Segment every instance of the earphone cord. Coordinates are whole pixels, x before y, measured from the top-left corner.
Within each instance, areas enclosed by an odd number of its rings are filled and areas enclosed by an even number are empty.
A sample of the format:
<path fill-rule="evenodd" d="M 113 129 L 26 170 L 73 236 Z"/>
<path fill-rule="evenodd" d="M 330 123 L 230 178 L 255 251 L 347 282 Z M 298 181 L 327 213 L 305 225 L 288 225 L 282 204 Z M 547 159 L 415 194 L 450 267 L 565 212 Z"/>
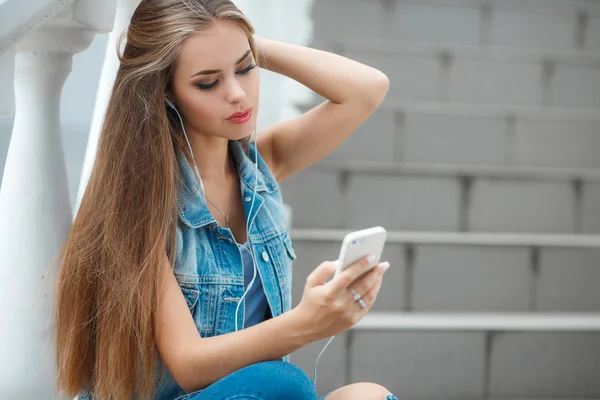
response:
<path fill-rule="evenodd" d="M 250 222 L 251 211 L 253 210 L 256 196 L 256 191 L 258 180 L 258 150 L 256 147 L 254 151 L 255 175 L 255 181 L 253 191 L 253 197 L 248 216 L 246 219 L 246 235 L 250 250 L 254 269 L 253 273 L 253 277 L 251 281 L 240 299 L 236 308 L 235 319 L 235 330 L 238 331 L 238 312 L 243 300 L 255 281 L 257 275 L 256 258 L 253 246 L 251 247 L 249 231 L 254 218 Z M 185 129 L 182 118 L 179 112 L 171 102 L 165 99 L 169 105 L 176 113 L 181 124 L 184 135 L 194 163 L 194 167 L 197 178 L 200 184 L 200 190 L 205 199 L 204 186 L 198 170 L 194 154 Z M 327 348 L 336 336 L 332 336 L 323 348 L 315 360 L 314 369 L 314 385 L 316 388 L 317 382 L 317 371 L 319 360 Z M 257 134 L 255 129 L 254 134 L 254 138 L 255 144 Z"/>
<path fill-rule="evenodd" d="M 314 368 L 314 372 L 313 370 L 314 376 L 313 383 L 316 388 L 317 382 L 317 369 L 319 361 L 322 355 L 333 340 L 336 336 L 332 336 L 328 341 L 321 351 L 317 357 L 315 361 Z"/>
<path fill-rule="evenodd" d="M 236 308 L 235 319 L 235 330 L 239 331 L 238 322 L 238 315 L 240 306 L 243 300 L 255 281 L 257 275 L 256 258 L 254 249 L 250 242 L 250 233 L 249 235 L 250 227 L 255 219 L 250 220 L 251 212 L 249 212 L 246 221 L 246 235 L 250 250 L 254 269 L 253 273 L 253 277 L 251 281 L 240 299 Z M 195 173 L 197 174 L 197 178 L 200 184 L 200 190 L 204 198 L 208 200 L 204 192 L 204 186 L 198 169 L 193 151 L 187 135 L 181 115 L 173 103 L 169 99 L 165 97 L 165 102 L 174 110 L 178 117 L 194 164 Z M 253 196 L 250 211 L 253 211 L 256 195 L 256 191 L 258 180 L 258 150 L 255 146 L 254 154 L 255 172 L 255 182 L 253 190 Z M 255 144 L 257 134 L 255 129 L 254 134 L 254 138 Z"/>
<path fill-rule="evenodd" d="M 258 178 L 258 165 L 257 158 L 258 150 L 255 146 L 255 182 L 253 190 L 253 197 L 250 208 L 250 212 L 248 212 L 248 217 L 246 220 L 246 234 L 249 245 L 251 252 L 251 256 L 253 264 L 253 276 L 245 291 L 240 299 L 236 308 L 235 319 L 235 329 L 236 333 L 239 329 L 238 324 L 238 314 L 240 306 L 254 283 L 257 275 L 256 257 L 254 249 L 250 242 L 250 233 L 249 235 L 250 227 L 254 221 L 254 217 L 250 222 L 250 218 L 253 209 L 256 195 L 256 191 Z M 256 129 L 254 132 L 255 139 L 254 140 L 256 144 Z"/>

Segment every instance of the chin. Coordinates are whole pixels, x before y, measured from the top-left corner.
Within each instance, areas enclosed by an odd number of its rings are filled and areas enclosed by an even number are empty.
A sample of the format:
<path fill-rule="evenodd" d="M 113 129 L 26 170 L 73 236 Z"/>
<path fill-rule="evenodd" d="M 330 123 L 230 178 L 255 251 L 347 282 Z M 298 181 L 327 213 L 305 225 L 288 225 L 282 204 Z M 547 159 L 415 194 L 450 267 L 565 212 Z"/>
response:
<path fill-rule="evenodd" d="M 232 140 L 240 140 L 250 136 L 253 135 L 256 125 L 254 124 L 251 126 L 246 126 L 237 130 L 237 132 L 233 132 L 230 136 L 231 141 Z"/>

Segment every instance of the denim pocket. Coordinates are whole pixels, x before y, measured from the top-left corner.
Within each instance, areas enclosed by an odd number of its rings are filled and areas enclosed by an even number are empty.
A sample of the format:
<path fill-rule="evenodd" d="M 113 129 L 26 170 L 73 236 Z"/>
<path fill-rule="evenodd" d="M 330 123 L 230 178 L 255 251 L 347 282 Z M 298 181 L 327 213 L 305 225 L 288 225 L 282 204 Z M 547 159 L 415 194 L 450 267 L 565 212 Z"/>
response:
<path fill-rule="evenodd" d="M 201 336 L 205 336 L 202 333 L 202 327 L 200 323 L 203 310 L 202 309 L 202 305 L 199 305 L 201 297 L 201 293 L 200 286 L 197 282 L 199 278 L 187 275 L 175 274 L 176 279 L 195 324 Z"/>
<path fill-rule="evenodd" d="M 235 331 L 235 315 L 236 309 L 244 290 L 243 281 L 243 277 L 223 276 L 199 276 L 200 283 L 197 286 L 199 293 L 199 297 L 193 314 L 195 323 L 201 336 L 201 338 L 215 336 Z"/>
<path fill-rule="evenodd" d="M 296 260 L 297 257 L 293 247 L 292 241 L 287 233 L 283 235 L 283 239 L 284 245 L 288 254 L 292 261 Z"/>
<path fill-rule="evenodd" d="M 180 289 L 188 306 L 188 307 L 192 313 L 192 315 L 199 298 L 199 291 L 198 289 L 193 287 L 185 286 L 180 285 Z"/>

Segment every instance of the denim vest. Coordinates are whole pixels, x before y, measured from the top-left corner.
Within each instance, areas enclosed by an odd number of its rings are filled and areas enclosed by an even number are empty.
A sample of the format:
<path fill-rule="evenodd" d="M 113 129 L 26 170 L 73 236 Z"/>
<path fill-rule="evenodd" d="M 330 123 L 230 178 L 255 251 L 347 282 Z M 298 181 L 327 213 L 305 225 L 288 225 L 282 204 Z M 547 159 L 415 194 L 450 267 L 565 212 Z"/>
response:
<path fill-rule="evenodd" d="M 177 158 L 183 179 L 183 187 L 178 196 L 179 219 L 177 230 L 177 255 L 174 268 L 174 273 L 201 337 L 209 337 L 234 332 L 236 308 L 245 290 L 242 256 L 230 229 L 219 226 L 212 216 L 202 195 L 197 192 L 198 184 L 191 166 L 181 152 Z M 296 256 L 287 230 L 281 195 L 277 182 L 262 157 L 258 152 L 258 173 L 254 163 L 256 145 L 251 142 L 248 155 L 238 141 L 229 141 L 229 149 L 238 170 L 245 215 L 251 221 L 248 240 L 254 250 L 255 260 L 272 316 L 276 317 L 291 309 L 292 263 Z M 155 393 L 154 400 L 170 400 L 185 394 L 162 364 L 163 376 Z M 237 325 L 242 330 L 244 319 L 244 303 L 239 308 Z M 252 206 L 255 179 L 257 179 L 256 195 Z M 283 360 L 288 361 L 287 355 Z"/>
<path fill-rule="evenodd" d="M 202 195 L 197 192 L 198 184 L 192 168 L 183 153 L 178 153 L 178 162 L 184 185 L 178 194 L 177 203 L 179 214 L 177 230 L 177 254 L 174 267 L 174 274 L 188 306 L 200 336 L 204 338 L 234 332 L 236 308 L 245 290 L 242 255 L 230 230 L 218 225 L 212 216 Z M 258 173 L 254 163 L 256 145 L 251 142 L 248 155 L 238 141 L 229 141 L 229 149 L 238 170 L 245 215 L 251 222 L 248 238 L 249 244 L 254 248 L 255 260 L 272 316 L 276 317 L 291 309 L 292 263 L 296 256 L 287 230 L 282 200 L 278 184 L 261 155 L 258 153 Z M 157 385 L 152 400 L 172 400 L 187 394 L 176 382 L 163 362 L 159 360 L 156 371 Z M 238 329 L 242 329 L 244 320 L 244 303 L 238 311 Z M 80 400 L 90 400 L 94 397 L 86 391 L 79 394 Z M 257 179 L 256 195 L 252 206 L 255 179 Z M 288 362 L 289 355 L 282 358 Z"/>

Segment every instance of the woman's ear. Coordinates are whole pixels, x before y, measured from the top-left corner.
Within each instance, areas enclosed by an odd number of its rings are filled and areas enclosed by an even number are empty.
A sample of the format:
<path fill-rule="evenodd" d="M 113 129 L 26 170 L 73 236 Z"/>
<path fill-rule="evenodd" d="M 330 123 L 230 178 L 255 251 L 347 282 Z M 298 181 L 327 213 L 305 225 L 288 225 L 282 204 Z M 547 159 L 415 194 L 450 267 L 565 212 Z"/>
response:
<path fill-rule="evenodd" d="M 164 100 L 170 108 L 171 108 L 176 111 L 177 111 L 176 107 L 173 102 L 169 99 L 167 95 L 165 93 L 164 98 Z"/>
<path fill-rule="evenodd" d="M 164 98 L 168 100 L 174 104 L 174 98 L 172 88 L 172 84 L 168 84 L 166 88 L 165 87 Z"/>

